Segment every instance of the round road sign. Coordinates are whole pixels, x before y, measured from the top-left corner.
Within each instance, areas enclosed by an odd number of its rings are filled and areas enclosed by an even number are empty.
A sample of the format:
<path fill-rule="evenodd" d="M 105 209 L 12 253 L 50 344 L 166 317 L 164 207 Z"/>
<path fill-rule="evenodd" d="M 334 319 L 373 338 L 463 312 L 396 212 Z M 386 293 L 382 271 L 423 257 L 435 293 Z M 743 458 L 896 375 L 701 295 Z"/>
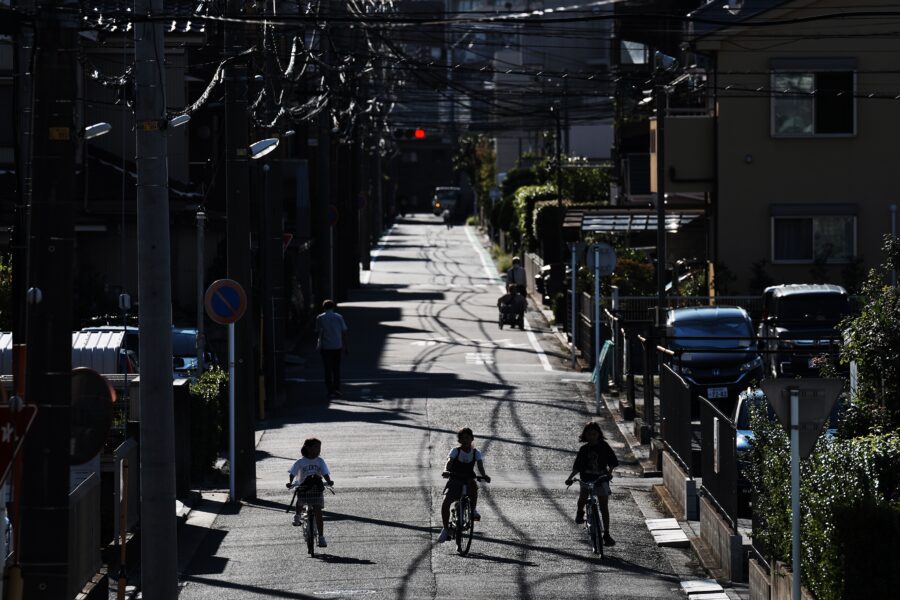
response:
<path fill-rule="evenodd" d="M 113 421 L 113 404 L 116 399 L 115 391 L 104 377 L 92 369 L 81 367 L 72 370 L 71 395 L 71 430 L 70 461 L 72 465 L 80 465 L 95 457 L 102 449 Z"/>
<path fill-rule="evenodd" d="M 235 322 L 243 316 L 247 306 L 247 300 L 246 295 L 241 285 L 235 281 L 228 279 L 220 279 L 210 285 L 205 295 L 205 306 L 208 316 L 217 323 L 227 325 Z"/>
<path fill-rule="evenodd" d="M 328 222 L 329 226 L 333 227 L 337 225 L 339 218 L 339 212 L 337 206 L 331 204 L 327 206 L 327 214 Z"/>

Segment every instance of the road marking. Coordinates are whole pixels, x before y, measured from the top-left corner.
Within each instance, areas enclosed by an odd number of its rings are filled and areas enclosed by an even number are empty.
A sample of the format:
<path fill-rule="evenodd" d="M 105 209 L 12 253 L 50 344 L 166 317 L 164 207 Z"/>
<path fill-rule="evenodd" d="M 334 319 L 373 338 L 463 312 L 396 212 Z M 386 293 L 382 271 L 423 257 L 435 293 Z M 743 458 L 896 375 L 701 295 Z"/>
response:
<path fill-rule="evenodd" d="M 390 239 L 392 233 L 397 224 L 393 224 L 389 229 L 385 235 L 370 255 L 370 270 L 362 272 L 361 283 L 364 285 L 368 285 L 370 280 L 374 264 Z"/>
<path fill-rule="evenodd" d="M 487 364 L 493 364 L 495 361 L 489 353 L 466 353 L 466 360 L 467 364 L 478 364 L 482 365 Z"/>
<path fill-rule="evenodd" d="M 369 595 L 377 593 L 375 590 L 332 590 L 330 591 L 317 591 L 313 592 L 314 595 L 321 596 L 333 596 L 356 595 Z"/>
<path fill-rule="evenodd" d="M 532 330 L 527 318 L 523 319 L 528 338 L 540 361 L 545 371 L 554 371 L 550 363 Z M 466 226 L 465 230 L 471 244 L 479 256 L 489 280 L 497 281 L 498 277 L 492 274 L 487 262 L 486 262 L 484 250 L 474 237 L 469 226 Z M 499 286 L 501 293 L 505 293 L 505 287 Z"/>

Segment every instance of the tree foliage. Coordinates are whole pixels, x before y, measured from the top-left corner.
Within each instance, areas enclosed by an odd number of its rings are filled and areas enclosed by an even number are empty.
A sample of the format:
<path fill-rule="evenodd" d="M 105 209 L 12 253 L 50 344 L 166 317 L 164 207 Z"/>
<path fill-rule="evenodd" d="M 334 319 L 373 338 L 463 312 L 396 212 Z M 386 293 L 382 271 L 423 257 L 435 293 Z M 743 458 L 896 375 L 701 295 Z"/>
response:
<path fill-rule="evenodd" d="M 818 600 L 889 597 L 895 594 L 900 578 L 900 489 L 900 312 L 900 292 L 887 282 L 887 273 L 899 263 L 900 245 L 888 238 L 883 246 L 887 259 L 881 267 L 872 270 L 861 288 L 867 301 L 859 314 L 846 319 L 841 326 L 844 338 L 840 361 L 857 363 L 858 390 L 842 416 L 837 435 L 820 438 L 811 456 L 801 463 L 801 497 L 802 581 Z M 754 543 L 767 549 L 770 558 L 790 562 L 791 534 L 789 443 L 779 423 L 770 421 L 765 410 L 755 408 L 750 416 L 755 438 L 751 441 L 751 466 L 747 475 L 757 495 L 754 508 L 759 523 L 754 528 Z"/>

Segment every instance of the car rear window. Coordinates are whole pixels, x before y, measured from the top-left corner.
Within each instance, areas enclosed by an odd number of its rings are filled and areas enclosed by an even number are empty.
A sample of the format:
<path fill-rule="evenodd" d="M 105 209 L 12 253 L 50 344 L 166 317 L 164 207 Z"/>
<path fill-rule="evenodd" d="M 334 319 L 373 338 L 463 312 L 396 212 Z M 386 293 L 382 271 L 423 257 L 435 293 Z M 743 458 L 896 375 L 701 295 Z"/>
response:
<path fill-rule="evenodd" d="M 801 323 L 811 321 L 836 323 L 850 313 L 849 297 L 837 294 L 804 294 L 779 298 L 777 306 L 777 312 L 775 316 L 778 321 L 793 321 Z"/>

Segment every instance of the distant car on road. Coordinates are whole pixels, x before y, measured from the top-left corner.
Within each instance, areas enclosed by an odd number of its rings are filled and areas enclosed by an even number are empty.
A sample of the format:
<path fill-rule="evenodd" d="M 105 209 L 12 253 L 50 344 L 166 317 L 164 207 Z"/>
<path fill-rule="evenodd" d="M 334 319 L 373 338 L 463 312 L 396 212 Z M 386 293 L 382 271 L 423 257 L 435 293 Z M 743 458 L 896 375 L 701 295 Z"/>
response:
<path fill-rule="evenodd" d="M 455 217 L 461 195 L 461 190 L 459 187 L 445 186 L 440 186 L 435 188 L 434 196 L 432 202 L 432 211 L 435 216 L 440 216 L 445 210 L 449 211 L 451 216 Z"/>
<path fill-rule="evenodd" d="M 731 411 L 738 393 L 752 382 L 760 380 L 763 374 L 763 363 L 755 345 L 752 321 L 745 309 L 738 307 L 723 307 L 702 306 L 672 309 L 668 311 L 665 331 L 667 347 L 675 353 L 671 358 L 671 366 L 692 388 L 693 392 L 710 400 L 727 414 Z"/>
<path fill-rule="evenodd" d="M 759 332 L 768 372 L 772 377 L 818 376 L 818 359 L 824 355 L 835 357 L 840 347 L 840 333 L 837 328 L 841 320 L 850 314 L 850 300 L 847 291 L 841 286 L 825 284 L 791 284 L 767 287 L 764 293 L 764 303 Z"/>

